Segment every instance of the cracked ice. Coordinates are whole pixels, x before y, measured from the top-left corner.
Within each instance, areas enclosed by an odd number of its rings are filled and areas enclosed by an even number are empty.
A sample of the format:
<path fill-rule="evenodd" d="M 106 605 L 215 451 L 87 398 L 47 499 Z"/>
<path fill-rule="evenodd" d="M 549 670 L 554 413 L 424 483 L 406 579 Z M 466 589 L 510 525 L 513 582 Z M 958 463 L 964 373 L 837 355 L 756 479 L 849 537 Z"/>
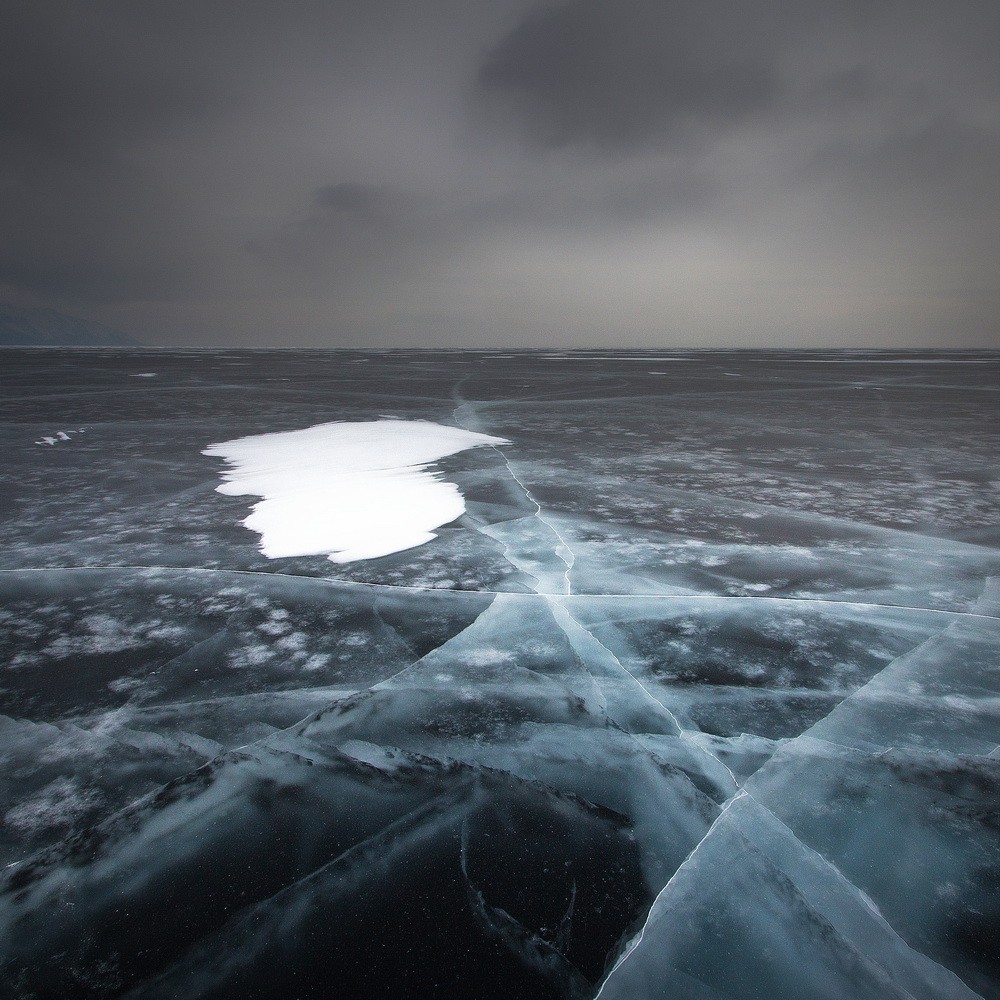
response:
<path fill-rule="evenodd" d="M 121 396 L 108 374 L 135 375 L 135 357 L 118 349 L 81 352 L 68 375 L 37 352 L 8 350 L 0 374 L 9 512 L 0 587 L 0 856 L 0 981 L 4 997 L 148 998 L 409 997 L 738 1000 L 742 998 L 1000 998 L 996 919 L 1000 610 L 995 404 L 1000 357 L 984 352 L 905 357 L 767 352 L 157 352 L 156 393 Z"/>

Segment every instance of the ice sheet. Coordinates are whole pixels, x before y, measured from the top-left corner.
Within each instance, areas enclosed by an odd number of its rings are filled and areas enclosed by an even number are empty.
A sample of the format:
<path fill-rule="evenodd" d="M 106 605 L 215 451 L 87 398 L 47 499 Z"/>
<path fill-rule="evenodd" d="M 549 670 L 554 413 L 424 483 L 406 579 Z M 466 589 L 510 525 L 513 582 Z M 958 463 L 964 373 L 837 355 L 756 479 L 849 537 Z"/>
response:
<path fill-rule="evenodd" d="M 653 1000 L 960 998 L 1000 1000 L 997 947 L 1000 587 L 995 415 L 1000 355 L 674 351 L 470 352 L 172 351 L 0 352 L 4 543 L 0 585 L 0 981 L 19 996 L 284 1000 L 290 995 L 563 1000 Z M 359 478 L 390 505 L 393 532 L 411 532 L 411 490 L 439 489 L 466 512 L 428 545 L 332 566 L 326 551 L 273 561 L 238 522 L 278 493 L 320 491 L 323 526 Z M 199 453 L 212 440 L 241 453 L 228 465 Z M 309 504 L 280 514 L 307 536 Z M 330 443 L 333 427 L 370 438 Z M 152 368 L 154 381 L 125 383 Z"/>
<path fill-rule="evenodd" d="M 975 1000 L 976 995 L 954 975 L 907 945 L 861 892 L 821 856 L 803 846 L 774 816 L 743 792 L 722 813 L 702 842 L 660 893 L 640 934 L 631 943 L 597 995 L 603 1000 L 672 1000 L 678 996 L 794 998 L 929 1000 L 936 998 Z"/>

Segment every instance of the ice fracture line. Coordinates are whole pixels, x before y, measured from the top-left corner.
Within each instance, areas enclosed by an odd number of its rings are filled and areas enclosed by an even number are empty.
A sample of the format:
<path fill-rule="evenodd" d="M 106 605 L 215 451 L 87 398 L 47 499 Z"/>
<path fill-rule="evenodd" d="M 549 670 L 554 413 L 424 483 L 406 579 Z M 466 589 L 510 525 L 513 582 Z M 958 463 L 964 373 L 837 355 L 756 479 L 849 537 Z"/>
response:
<path fill-rule="evenodd" d="M 546 517 L 541 506 L 529 489 L 512 468 L 509 458 L 501 446 L 494 444 L 489 445 L 501 458 L 510 477 L 517 485 L 534 510 L 531 516 L 535 518 L 555 536 L 557 543 L 553 548 L 553 554 L 564 564 L 563 579 L 563 595 L 572 595 L 571 570 L 575 562 L 575 553 L 552 522 Z M 455 385 L 452 395 L 456 405 L 453 410 L 453 418 L 458 426 L 467 431 L 472 431 L 468 420 L 463 420 L 459 412 L 463 410 L 474 414 L 475 407 L 461 395 L 461 387 L 468 378 L 467 375 Z M 504 543 L 505 550 L 504 557 L 514 565 L 509 556 L 510 548 Z"/>

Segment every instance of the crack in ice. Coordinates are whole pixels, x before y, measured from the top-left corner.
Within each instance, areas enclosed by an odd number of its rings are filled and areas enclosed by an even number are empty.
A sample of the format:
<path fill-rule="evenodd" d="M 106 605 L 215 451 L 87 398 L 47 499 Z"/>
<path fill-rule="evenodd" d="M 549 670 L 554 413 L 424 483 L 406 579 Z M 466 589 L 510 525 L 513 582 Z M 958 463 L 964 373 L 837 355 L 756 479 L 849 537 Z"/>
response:
<path fill-rule="evenodd" d="M 572 587 L 570 572 L 575 562 L 575 554 L 557 529 L 544 515 L 541 506 L 511 467 L 509 459 L 502 449 L 497 445 L 490 445 L 502 458 L 511 477 L 517 484 L 523 492 L 525 496 L 535 507 L 535 512 L 532 516 L 536 518 L 550 530 L 558 540 L 558 544 L 554 547 L 553 552 L 565 566 L 564 575 L 564 595 L 572 595 Z"/>
<path fill-rule="evenodd" d="M 666 714 L 670 721 L 677 728 L 679 738 L 688 745 L 710 758 L 727 772 L 732 780 L 734 788 L 739 788 L 740 784 L 732 770 L 716 755 L 707 748 L 690 739 L 674 713 L 652 692 L 646 686 L 594 632 L 576 618 L 559 597 L 547 598 L 552 609 L 554 618 L 576 651 L 563 616 L 571 622 L 572 626 L 580 629 L 607 654 L 617 667 L 622 672 L 639 688 L 656 709 Z M 646 752 L 650 752 L 640 734 L 628 733 Z M 581 661 L 586 669 L 588 661 L 581 656 Z M 594 677 L 595 682 L 600 686 L 599 678 Z M 562 613 L 557 615 L 556 609 Z"/>
<path fill-rule="evenodd" d="M 545 597 L 553 611 L 553 616 L 569 640 L 571 645 L 575 647 L 566 626 L 566 618 L 571 623 L 571 627 L 579 628 L 583 632 L 607 654 L 621 672 L 628 676 L 631 680 L 653 704 L 658 710 L 664 712 L 680 733 L 681 727 L 671 710 L 658 699 L 621 661 L 614 652 L 610 649 L 589 629 L 580 622 L 565 606 L 564 602 L 556 597 Z M 585 667 L 587 661 L 581 657 Z"/>
<path fill-rule="evenodd" d="M 720 812 L 703 836 L 657 894 L 651 905 L 645 921 L 637 934 L 630 940 L 610 971 L 605 977 L 593 999 L 598 1000 L 605 987 L 618 970 L 636 950 L 644 938 L 646 930 L 653 918 L 657 905 L 674 883 L 680 874 L 691 861 L 722 820 L 732 805 L 742 798 L 750 796 L 745 790 L 741 790 L 724 804 Z"/>
<path fill-rule="evenodd" d="M 764 601 L 793 604 L 816 604 L 834 607 L 863 608 L 905 611 L 1000 622 L 1000 615 L 927 607 L 817 598 L 781 597 L 758 595 L 679 594 L 649 593 L 575 593 L 571 594 L 548 592 L 500 591 L 488 589 L 465 589 L 454 587 L 428 587 L 363 581 L 323 576 L 310 576 L 259 570 L 213 567 L 177 566 L 108 563 L 69 565 L 9 567 L 0 569 L 0 574 L 61 572 L 128 571 L 159 573 L 180 573 L 224 574 L 296 581 L 300 583 L 331 584 L 340 586 L 432 594 L 448 594 L 474 596 L 507 596 L 515 598 L 560 598 L 571 596 L 574 601 L 586 600 L 736 601 Z"/>
<path fill-rule="evenodd" d="M 509 475 L 535 509 L 532 515 L 554 535 L 558 542 L 553 548 L 553 553 L 565 566 L 563 573 L 565 595 L 573 594 L 570 572 L 575 562 L 575 554 L 556 527 L 545 517 L 542 507 L 529 489 L 512 468 L 509 458 L 502 448 L 503 440 L 494 438 L 488 445 L 498 454 L 503 461 Z M 471 430 L 458 414 L 461 409 L 474 410 L 473 405 L 462 397 L 461 388 L 470 376 L 466 376 L 457 382 L 451 396 L 456 404 L 453 410 L 453 419 L 463 430 L 478 434 L 482 432 Z M 503 542 L 505 546 L 504 557 L 517 569 L 521 569 L 507 556 L 511 549 Z M 540 582 L 535 575 L 536 582 Z"/>

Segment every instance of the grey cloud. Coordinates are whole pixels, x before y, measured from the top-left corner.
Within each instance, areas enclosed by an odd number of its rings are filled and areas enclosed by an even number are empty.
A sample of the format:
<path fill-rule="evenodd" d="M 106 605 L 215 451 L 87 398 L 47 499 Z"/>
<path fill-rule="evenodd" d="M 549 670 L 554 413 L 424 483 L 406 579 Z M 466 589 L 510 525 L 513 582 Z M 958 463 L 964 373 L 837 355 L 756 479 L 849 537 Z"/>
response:
<path fill-rule="evenodd" d="M 249 226 L 233 189 L 282 153 L 268 149 L 267 95 L 281 89 L 309 60 L 336 68 L 345 63 L 342 50 L 361 27 L 357 13 L 313 0 L 294 5 L 277 18 L 273 5 L 253 0 L 207 4 L 185 0 L 147 5 L 117 0 L 85 5 L 66 0 L 15 0 L 4 7 L 4 29 L 0 34 L 0 260 L 0 282 L 47 302 L 92 304 L 228 295 L 245 277 L 239 259 Z M 248 145 L 256 161 L 243 158 Z"/>
<path fill-rule="evenodd" d="M 431 199 L 389 186 L 355 181 L 342 181 L 322 186 L 314 194 L 309 210 L 280 226 L 276 231 L 258 236 L 247 243 L 249 253 L 270 271 L 271 277 L 291 287 L 350 287 L 358 292 L 358 283 L 371 290 L 415 271 L 425 270 L 449 235 L 448 213 Z"/>
<path fill-rule="evenodd" d="M 266 0 L 165 0 L 159 3 L 136 3 L 132 0 L 105 0 L 99 3 L 80 3 L 75 0 L 6 0 L 0 37 L 0 130 L 62 155 L 86 148 L 108 153 L 166 126 L 190 127 L 192 123 L 237 110 L 295 74 L 301 63 L 322 62 L 329 75 L 357 69 L 352 53 L 359 38 L 377 32 L 381 18 L 392 18 L 402 5 L 394 0 L 373 0 L 365 5 L 333 4 L 319 0 L 301 0 L 278 8 Z"/>
<path fill-rule="evenodd" d="M 1000 195 L 1000 135 L 952 114 L 940 114 L 906 128 L 899 128 L 891 133 L 838 141 L 822 146 L 801 169 L 800 178 L 808 182 L 820 182 L 833 185 L 845 193 L 878 205 L 884 211 L 895 206 L 932 217 L 944 212 L 951 215 L 963 209 L 976 215 L 995 214 Z"/>
<path fill-rule="evenodd" d="M 376 0 L 360 6 L 309 0 L 279 8 L 264 0 L 169 0 L 161 4 L 137 4 L 128 0 L 83 4 L 68 0 L 13 0 L 4 7 L 0 53 L 0 281 L 26 297 L 63 305 L 237 297 L 247 288 L 264 295 L 248 241 L 261 232 L 261 218 L 279 216 L 315 174 L 352 155 L 352 136 L 369 134 L 403 157 L 406 140 L 367 125 L 361 113 L 390 105 L 398 82 L 385 67 L 406 75 L 421 58 L 420 49 L 385 59 L 384 28 L 389 25 L 415 45 L 426 45 L 435 18 L 452 17 L 458 4 L 436 0 L 415 13 L 401 0 Z M 300 220 L 298 241 L 329 253 L 335 213 L 319 199 L 312 222 Z M 374 239 L 344 215 L 339 222 L 358 229 L 354 242 Z M 335 137 L 324 145 L 313 140 L 325 128 Z M 292 225 L 285 234 L 287 263 L 291 260 Z M 283 295 L 284 276 L 268 293 Z M 397 206 L 384 205 L 384 225 Z M 275 177 L 274 187 L 263 193 L 266 177 Z"/>
<path fill-rule="evenodd" d="M 4 30 L 0 34 L 0 210 L 0 281 L 42 301 L 73 305 L 205 295 L 220 273 L 209 249 L 225 240 L 210 227 L 220 213 L 207 180 L 203 190 L 191 185 L 184 154 L 196 147 L 204 159 L 208 126 L 234 114 L 251 88 L 253 76 L 233 69 L 243 60 L 218 43 L 224 24 L 215 13 L 198 14 L 192 5 L 176 4 L 172 9 L 118 2 L 91 4 L 14 1 L 4 7 Z M 247 36 L 237 20 L 228 26 L 236 40 Z"/>
<path fill-rule="evenodd" d="M 359 216 L 367 220 L 373 221 L 383 215 L 385 205 L 388 200 L 385 190 L 373 185 L 358 182 L 345 181 L 324 186 L 317 191 L 315 201 L 319 208 L 333 212 Z"/>
<path fill-rule="evenodd" d="M 246 248 L 261 261 L 328 278 L 331 264 L 343 271 L 362 270 L 370 259 L 378 259 L 383 278 L 387 269 L 413 257 L 424 262 L 443 252 L 461 252 L 461 247 L 512 232 L 527 234 L 588 232 L 657 219 L 665 226 L 674 221 L 685 221 L 717 200 L 721 193 L 719 178 L 685 160 L 609 170 L 597 170 L 570 183 L 558 174 L 505 193 L 473 191 L 434 195 L 356 181 L 341 181 L 322 186 L 314 193 L 310 210 L 286 222 L 277 230 L 249 241 Z"/>
<path fill-rule="evenodd" d="M 618 165 L 614 170 L 597 170 L 570 183 L 558 175 L 538 182 L 531 188 L 522 188 L 499 195 L 469 202 L 452 208 L 452 227 L 459 231 L 479 233 L 508 229 L 532 230 L 547 229 L 553 232 L 596 232 L 655 220 L 664 228 L 684 222 L 718 204 L 723 192 L 720 179 L 709 166 L 681 159 L 658 164 Z"/>
<path fill-rule="evenodd" d="M 386 228 L 404 228 L 407 222 L 414 220 L 421 214 L 422 202 L 418 197 L 393 188 L 355 181 L 344 181 L 322 186 L 314 195 L 314 211 L 307 224 L 323 225 L 325 220 L 334 219 L 363 226 L 380 226 Z"/>
<path fill-rule="evenodd" d="M 565 4 L 531 11 L 484 59 L 476 81 L 483 95 L 499 97 L 525 125 L 531 138 L 544 144 L 590 143 L 603 148 L 632 148 L 700 125 L 738 120 L 772 105 L 782 88 L 775 60 L 774 19 L 754 3 L 706 4 L 691 0 L 674 0 L 670 3 L 632 0 L 611 4 L 597 0 L 572 0 Z"/>
<path fill-rule="evenodd" d="M 104 255 L 96 260 L 93 255 L 41 254 L 28 258 L 16 252 L 4 251 L 0 257 L 0 282 L 21 289 L 28 289 L 41 300 L 59 303 L 72 302 L 90 306 L 134 300 L 154 300 L 196 294 L 207 287 L 196 270 L 185 266 L 183 262 L 138 260 L 124 256 L 117 258 Z"/>

